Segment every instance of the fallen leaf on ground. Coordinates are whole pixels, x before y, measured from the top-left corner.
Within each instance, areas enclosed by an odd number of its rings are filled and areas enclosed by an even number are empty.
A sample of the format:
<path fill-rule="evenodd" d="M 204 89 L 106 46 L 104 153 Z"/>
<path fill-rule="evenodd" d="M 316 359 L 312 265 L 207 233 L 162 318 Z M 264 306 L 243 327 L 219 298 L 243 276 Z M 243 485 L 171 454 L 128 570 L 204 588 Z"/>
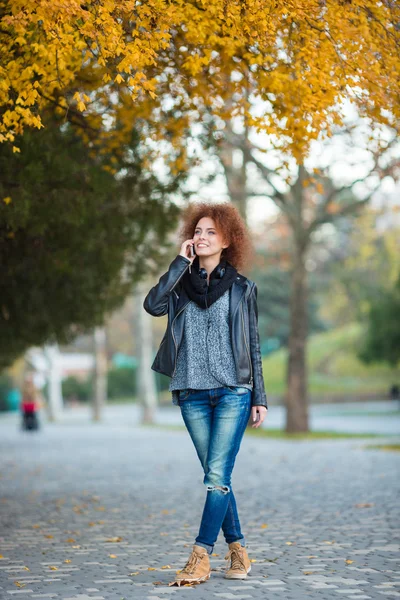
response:
<path fill-rule="evenodd" d="M 65 541 L 68 543 L 75 543 L 76 541 L 76 540 L 72 538 L 69 538 Z"/>
<path fill-rule="evenodd" d="M 14 584 L 18 587 L 20 588 L 25 587 L 26 584 L 18 582 L 19 581 L 14 581 Z"/>
<path fill-rule="evenodd" d="M 358 503 L 354 505 L 356 506 L 354 507 L 359 508 L 363 508 L 372 507 L 376 504 L 374 503 Z"/>
<path fill-rule="evenodd" d="M 53 535 L 48 534 L 50 535 L 45 535 L 45 537 L 49 539 L 53 539 Z"/>
<path fill-rule="evenodd" d="M 185 582 L 184 580 L 182 581 L 174 581 L 169 583 L 168 586 L 189 587 L 196 586 L 194 585 L 198 585 L 202 582 L 197 581 L 191 582 Z"/>
<path fill-rule="evenodd" d="M 250 562 L 253 563 L 257 562 L 257 559 L 250 559 Z"/>
<path fill-rule="evenodd" d="M 27 567 L 25 565 L 24 568 L 23 566 L 24 570 L 29 571 L 31 570 Z"/>
<path fill-rule="evenodd" d="M 313 571 L 303 571 L 303 574 L 306 575 L 310 575 L 314 573 Z"/>
<path fill-rule="evenodd" d="M 261 525 L 261 528 L 264 529 L 268 527 L 268 525 L 264 523 L 264 524 Z"/>
<path fill-rule="evenodd" d="M 160 568 L 162 569 L 169 569 L 172 567 L 169 565 L 165 565 Z"/>
<path fill-rule="evenodd" d="M 106 542 L 119 542 L 123 541 L 123 538 L 121 537 L 113 537 L 108 539 L 107 538 Z"/>
<path fill-rule="evenodd" d="M 71 560 L 70 559 L 66 559 L 65 561 L 64 559 L 64 563 L 68 563 L 66 564 L 71 563 Z"/>
<path fill-rule="evenodd" d="M 346 562 L 345 563 L 347 564 L 351 564 L 355 561 L 348 559 L 344 561 Z"/>
<path fill-rule="evenodd" d="M 133 572 L 129 574 L 131 576 L 135 576 L 141 573 L 139 572 Z"/>
<path fill-rule="evenodd" d="M 148 567 L 148 569 L 146 570 L 152 571 L 156 570 L 156 568 Z"/>
<path fill-rule="evenodd" d="M 117 558 L 117 555 L 113 554 L 110 554 L 109 557 L 112 558 Z"/>
<path fill-rule="evenodd" d="M 56 566 L 49 566 L 49 569 L 52 570 L 58 570 L 58 567 Z"/>

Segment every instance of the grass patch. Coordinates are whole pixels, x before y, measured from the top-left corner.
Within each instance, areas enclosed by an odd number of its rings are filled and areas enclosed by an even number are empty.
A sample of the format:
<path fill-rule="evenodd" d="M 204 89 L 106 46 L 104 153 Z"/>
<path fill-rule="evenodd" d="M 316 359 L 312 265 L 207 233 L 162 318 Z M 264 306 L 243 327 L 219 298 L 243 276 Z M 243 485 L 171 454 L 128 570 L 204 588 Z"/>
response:
<path fill-rule="evenodd" d="M 312 431 L 305 433 L 296 433 L 290 434 L 281 429 L 264 429 L 260 428 L 254 429 L 249 426 L 246 430 L 245 435 L 257 437 L 290 440 L 310 440 L 333 439 L 357 439 L 391 437 L 396 434 L 383 435 L 379 434 L 344 433 L 340 433 L 332 431 Z M 147 427 L 163 429 L 173 431 L 186 431 L 186 427 L 183 425 L 170 425 L 148 424 L 142 424 L 141 427 Z"/>
<path fill-rule="evenodd" d="M 386 451 L 400 452 L 400 443 L 398 444 L 391 444 L 371 445 L 365 445 L 364 448 L 369 449 L 377 449 L 381 450 Z"/>
<path fill-rule="evenodd" d="M 378 397 L 387 397 L 389 385 L 393 382 L 400 381 L 400 369 L 387 366 L 383 364 L 376 364 L 366 365 L 357 358 L 357 352 L 362 336 L 362 328 L 358 323 L 345 327 L 314 335 L 309 338 L 307 350 L 307 356 L 309 376 L 309 392 L 314 395 L 321 394 L 348 395 L 360 393 L 376 393 Z M 284 391 L 286 376 L 287 350 L 283 349 L 272 354 L 263 360 L 263 369 L 267 393 L 274 395 L 281 395 Z"/>

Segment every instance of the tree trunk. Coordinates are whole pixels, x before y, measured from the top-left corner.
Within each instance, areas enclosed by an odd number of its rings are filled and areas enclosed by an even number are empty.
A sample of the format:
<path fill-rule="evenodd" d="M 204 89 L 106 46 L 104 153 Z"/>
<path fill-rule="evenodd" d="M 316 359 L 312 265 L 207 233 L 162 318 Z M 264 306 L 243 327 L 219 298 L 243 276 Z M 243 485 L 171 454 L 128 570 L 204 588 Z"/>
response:
<path fill-rule="evenodd" d="M 290 332 L 288 346 L 287 389 L 286 399 L 287 411 L 286 432 L 290 433 L 297 432 L 305 432 L 309 431 L 308 419 L 306 352 L 307 332 L 307 279 L 305 265 L 305 251 L 297 248 L 293 257 L 293 268 L 291 278 L 290 321 Z"/>
<path fill-rule="evenodd" d="M 48 363 L 47 379 L 48 387 L 48 401 L 46 406 L 48 418 L 51 423 L 57 420 L 61 414 L 63 409 L 63 404 L 60 369 L 58 360 L 59 354 L 58 344 L 53 344 L 44 346 L 44 354 Z"/>
<path fill-rule="evenodd" d="M 147 424 L 154 423 L 154 419 L 157 405 L 157 393 L 154 373 L 151 369 L 153 358 L 152 335 L 152 317 L 143 309 L 143 302 L 150 286 L 145 282 L 141 282 L 137 287 L 136 295 L 137 309 L 137 330 L 138 340 L 137 347 L 139 350 L 139 363 L 137 371 L 138 375 L 138 398 L 141 403 L 143 408 L 142 419 L 142 423 Z"/>
<path fill-rule="evenodd" d="M 247 183 L 247 163 L 244 153 L 240 147 L 233 147 L 230 143 L 225 140 L 220 142 L 219 155 L 225 173 L 229 196 L 232 203 L 236 206 L 245 222 L 247 222 L 247 202 L 248 198 Z M 243 137 L 243 144 L 247 138 Z"/>
<path fill-rule="evenodd" d="M 94 331 L 94 343 L 95 365 L 94 390 L 92 409 L 93 421 L 97 422 L 101 420 L 103 409 L 105 405 L 107 397 L 107 364 L 106 341 L 106 333 L 104 327 L 96 327 Z"/>

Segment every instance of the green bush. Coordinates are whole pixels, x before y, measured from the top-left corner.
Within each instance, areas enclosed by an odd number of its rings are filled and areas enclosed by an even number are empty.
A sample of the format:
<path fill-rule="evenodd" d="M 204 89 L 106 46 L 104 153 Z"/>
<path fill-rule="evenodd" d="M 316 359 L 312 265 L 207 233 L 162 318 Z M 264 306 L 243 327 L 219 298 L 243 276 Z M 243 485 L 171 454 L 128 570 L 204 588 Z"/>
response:
<path fill-rule="evenodd" d="M 136 371 L 136 367 L 121 367 L 119 368 L 112 368 L 108 373 L 108 397 L 111 399 L 135 396 L 137 392 Z"/>
<path fill-rule="evenodd" d="M 10 391 L 13 387 L 13 383 L 11 378 L 5 374 L 1 374 L 0 377 L 0 412 L 4 412 L 8 410 L 7 396 Z"/>
<path fill-rule="evenodd" d="M 64 400 L 78 399 L 79 401 L 86 402 L 90 400 L 92 396 L 92 391 L 93 387 L 91 378 L 83 381 L 76 378 L 71 375 L 62 382 L 62 393 Z"/>

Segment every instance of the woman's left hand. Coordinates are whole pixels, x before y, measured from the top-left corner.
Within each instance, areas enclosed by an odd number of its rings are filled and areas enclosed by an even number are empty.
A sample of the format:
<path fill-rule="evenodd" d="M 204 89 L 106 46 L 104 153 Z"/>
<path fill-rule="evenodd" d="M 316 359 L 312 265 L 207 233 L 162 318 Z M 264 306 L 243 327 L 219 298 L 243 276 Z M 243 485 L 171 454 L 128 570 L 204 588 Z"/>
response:
<path fill-rule="evenodd" d="M 257 428 L 261 425 L 265 418 L 268 410 L 265 406 L 259 405 L 254 405 L 256 406 L 252 406 L 251 413 L 252 426 L 253 428 Z"/>

